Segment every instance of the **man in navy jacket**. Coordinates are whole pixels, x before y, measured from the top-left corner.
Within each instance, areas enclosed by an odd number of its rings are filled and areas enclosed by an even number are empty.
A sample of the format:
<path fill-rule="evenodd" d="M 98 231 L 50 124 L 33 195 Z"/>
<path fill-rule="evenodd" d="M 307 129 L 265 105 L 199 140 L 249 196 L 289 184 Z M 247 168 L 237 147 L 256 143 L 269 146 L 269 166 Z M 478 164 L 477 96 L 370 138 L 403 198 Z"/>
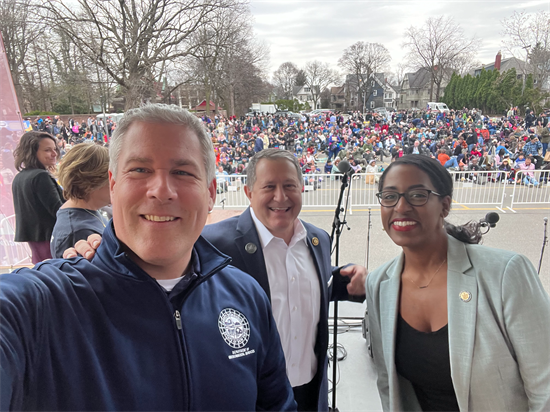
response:
<path fill-rule="evenodd" d="M 92 262 L 82 259 L 46 261 L 31 269 L 0 276 L 0 410 L 211 410 L 224 411 L 295 410 L 296 406 L 285 370 L 284 356 L 267 296 L 250 276 L 228 265 L 229 259 L 200 237 L 208 213 L 214 205 L 216 186 L 212 145 L 199 119 L 175 106 L 151 105 L 129 111 L 120 123 L 111 141 L 109 180 L 114 218 L 104 233 L 104 240 Z"/>

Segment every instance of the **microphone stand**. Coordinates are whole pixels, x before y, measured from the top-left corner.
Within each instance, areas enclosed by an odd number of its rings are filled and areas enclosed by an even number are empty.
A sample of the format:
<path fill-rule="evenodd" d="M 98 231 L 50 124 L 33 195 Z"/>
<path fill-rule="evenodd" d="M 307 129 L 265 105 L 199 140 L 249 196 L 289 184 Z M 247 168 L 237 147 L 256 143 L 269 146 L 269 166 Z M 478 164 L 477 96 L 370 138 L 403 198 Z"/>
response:
<path fill-rule="evenodd" d="M 545 247 L 546 246 L 548 242 L 547 231 L 548 218 L 545 217 L 544 220 L 544 231 L 543 242 L 540 259 L 539 262 L 538 270 L 537 272 L 540 277 L 540 271 L 542 263 Z"/>
<path fill-rule="evenodd" d="M 342 230 L 342 226 L 346 225 L 347 223 L 345 219 L 347 208 L 347 200 L 345 209 L 341 208 L 344 193 L 349 184 L 349 170 L 342 175 L 342 182 L 338 201 L 333 222 L 330 238 L 333 245 L 332 251 L 335 253 L 335 266 L 338 266 L 339 262 L 339 255 L 340 237 Z M 332 406 L 331 411 L 338 412 L 338 408 L 336 406 L 336 391 L 337 369 L 338 356 L 337 352 L 338 312 L 338 302 L 336 299 L 333 303 L 334 310 L 333 319 L 333 357 Z M 340 214 L 343 210 L 344 214 L 344 220 L 340 220 Z M 329 287 L 332 282 L 332 277 L 329 281 Z"/>

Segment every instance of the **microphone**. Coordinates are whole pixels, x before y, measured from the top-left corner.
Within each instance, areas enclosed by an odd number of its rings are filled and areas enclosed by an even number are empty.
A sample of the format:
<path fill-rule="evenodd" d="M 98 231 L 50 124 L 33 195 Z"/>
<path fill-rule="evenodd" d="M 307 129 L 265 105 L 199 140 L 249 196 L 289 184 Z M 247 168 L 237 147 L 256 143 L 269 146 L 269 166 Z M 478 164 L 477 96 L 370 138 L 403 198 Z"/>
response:
<path fill-rule="evenodd" d="M 495 212 L 490 212 L 486 214 L 486 216 L 479 221 L 481 227 L 486 227 L 493 228 L 495 227 L 497 222 L 500 220 L 500 216 Z"/>
<path fill-rule="evenodd" d="M 338 168 L 338 170 L 343 174 L 352 174 L 353 172 L 353 170 L 351 166 L 348 161 L 344 160 L 343 160 L 339 163 Z"/>

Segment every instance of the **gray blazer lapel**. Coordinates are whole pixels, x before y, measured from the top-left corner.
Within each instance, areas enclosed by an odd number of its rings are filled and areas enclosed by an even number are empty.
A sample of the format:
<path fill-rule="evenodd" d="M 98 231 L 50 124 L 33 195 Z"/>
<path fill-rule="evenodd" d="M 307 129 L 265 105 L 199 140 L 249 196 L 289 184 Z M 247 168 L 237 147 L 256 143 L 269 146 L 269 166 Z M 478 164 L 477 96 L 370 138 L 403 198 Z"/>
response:
<path fill-rule="evenodd" d="M 395 402 L 389 406 L 393 410 L 397 410 L 401 409 L 399 391 L 399 385 L 398 378 L 395 366 L 395 350 L 397 319 L 398 314 L 401 272 L 403 267 L 404 257 L 402 253 L 399 259 L 387 270 L 388 278 L 380 283 L 380 320 L 382 340 L 382 346 L 384 349 L 384 357 L 388 374 L 389 387 L 390 391 L 389 397 L 390 403 Z"/>
<path fill-rule="evenodd" d="M 477 312 L 478 289 L 476 276 L 471 271 L 467 273 L 472 266 L 464 244 L 449 235 L 448 246 L 448 262 L 447 285 L 448 314 L 449 346 L 452 379 L 460 410 L 468 410 L 470 383 L 474 344 Z"/>

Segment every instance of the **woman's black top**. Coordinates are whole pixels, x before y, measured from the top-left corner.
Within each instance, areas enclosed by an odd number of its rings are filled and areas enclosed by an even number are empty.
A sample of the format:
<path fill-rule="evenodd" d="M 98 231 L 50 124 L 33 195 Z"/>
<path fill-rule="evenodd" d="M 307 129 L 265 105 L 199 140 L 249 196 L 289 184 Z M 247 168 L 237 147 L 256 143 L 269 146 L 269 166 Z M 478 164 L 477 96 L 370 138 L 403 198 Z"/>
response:
<path fill-rule="evenodd" d="M 12 189 L 16 222 L 14 241 L 19 242 L 31 242 L 50 241 L 53 229 L 56 222 L 56 214 L 58 210 L 64 202 L 61 188 L 56 182 L 54 178 L 44 169 L 24 169 L 16 175 L 12 183 Z"/>
<path fill-rule="evenodd" d="M 458 405 L 451 377 L 448 335 L 448 324 L 436 332 L 422 332 L 411 327 L 399 314 L 397 325 L 395 357 L 396 370 L 402 376 L 411 382 L 421 407 L 423 411 L 459 411 Z"/>

